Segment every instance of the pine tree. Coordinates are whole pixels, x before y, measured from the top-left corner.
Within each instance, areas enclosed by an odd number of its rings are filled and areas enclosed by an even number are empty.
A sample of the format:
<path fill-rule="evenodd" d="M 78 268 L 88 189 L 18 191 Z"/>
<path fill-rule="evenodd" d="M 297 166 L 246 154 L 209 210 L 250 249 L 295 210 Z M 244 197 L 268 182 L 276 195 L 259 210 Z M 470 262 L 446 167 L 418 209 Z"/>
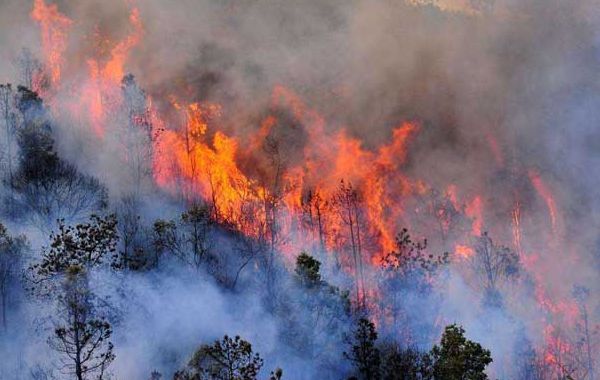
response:
<path fill-rule="evenodd" d="M 455 380 L 487 380 L 488 376 L 484 372 L 487 365 L 492 362 L 491 354 L 489 350 L 485 349 L 478 343 L 467 339 L 464 335 L 465 331 L 462 327 L 453 324 L 446 327 L 441 339 L 440 345 L 435 345 L 430 353 L 433 363 L 432 367 L 434 379 Z"/>
<path fill-rule="evenodd" d="M 376 380 L 380 378 L 380 353 L 376 345 L 378 335 L 374 324 L 366 318 L 360 318 L 352 338 L 347 341 L 351 347 L 350 352 L 344 352 L 344 357 L 352 363 L 360 375 L 360 379 L 369 380 Z"/>

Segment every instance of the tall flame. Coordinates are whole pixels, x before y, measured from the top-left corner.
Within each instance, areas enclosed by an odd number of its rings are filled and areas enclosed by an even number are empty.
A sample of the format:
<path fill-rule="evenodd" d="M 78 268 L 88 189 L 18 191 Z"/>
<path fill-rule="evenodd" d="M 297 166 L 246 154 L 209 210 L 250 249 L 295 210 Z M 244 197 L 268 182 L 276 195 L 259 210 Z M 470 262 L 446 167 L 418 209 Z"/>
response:
<path fill-rule="evenodd" d="M 41 39 L 43 52 L 49 74 L 50 85 L 54 87 L 60 84 L 62 67 L 64 63 L 63 55 L 67 48 L 67 39 L 69 30 L 73 22 L 66 16 L 60 13 L 56 4 L 47 5 L 44 0 L 35 0 L 31 16 L 40 25 L 41 31 Z M 39 92 L 42 89 L 34 89 Z"/>

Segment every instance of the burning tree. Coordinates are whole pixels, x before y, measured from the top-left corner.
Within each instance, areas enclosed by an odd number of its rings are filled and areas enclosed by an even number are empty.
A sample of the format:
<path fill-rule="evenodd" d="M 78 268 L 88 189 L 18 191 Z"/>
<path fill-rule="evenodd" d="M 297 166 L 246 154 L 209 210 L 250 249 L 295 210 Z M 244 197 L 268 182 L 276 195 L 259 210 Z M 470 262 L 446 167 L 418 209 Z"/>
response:
<path fill-rule="evenodd" d="M 351 183 L 346 184 L 342 179 L 336 192 L 333 197 L 332 203 L 340 219 L 347 228 L 346 243 L 349 247 L 354 270 L 356 294 L 356 304 L 359 309 L 365 306 L 366 298 L 365 282 L 363 266 L 363 250 L 364 236 L 366 228 L 362 209 L 361 198 L 357 190 L 353 187 Z"/>
<path fill-rule="evenodd" d="M 36 91 L 47 87 L 49 83 L 45 83 L 49 80 L 44 74 L 44 67 L 37 57 L 36 58 L 29 49 L 23 48 L 17 58 L 16 63 L 20 73 L 20 83 L 25 87 Z"/>
<path fill-rule="evenodd" d="M 327 223 L 325 218 L 330 206 L 328 202 L 324 200 L 321 194 L 318 190 L 309 190 L 302 198 L 302 227 L 304 228 L 310 233 L 317 236 L 318 248 L 322 250 L 325 250 L 326 230 Z"/>

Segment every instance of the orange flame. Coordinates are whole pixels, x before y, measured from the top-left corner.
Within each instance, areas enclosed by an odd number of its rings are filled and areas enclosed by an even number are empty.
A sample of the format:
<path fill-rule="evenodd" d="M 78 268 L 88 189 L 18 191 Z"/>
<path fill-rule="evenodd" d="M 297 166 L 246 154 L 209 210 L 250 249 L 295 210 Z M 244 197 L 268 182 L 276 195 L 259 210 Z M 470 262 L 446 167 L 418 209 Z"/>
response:
<path fill-rule="evenodd" d="M 481 236 L 482 232 L 483 220 L 483 205 L 482 201 L 481 196 L 476 196 L 467 206 L 465 210 L 465 214 L 472 219 L 472 234 L 475 236 Z"/>
<path fill-rule="evenodd" d="M 56 4 L 46 5 L 45 0 L 35 0 L 31 16 L 40 26 L 41 30 L 42 48 L 49 74 L 50 86 L 55 87 L 60 83 L 62 66 L 64 63 L 63 55 L 67 48 L 67 38 L 68 32 L 73 22 L 67 17 L 59 12 Z M 39 91 L 42 89 L 35 89 L 34 90 Z"/>
<path fill-rule="evenodd" d="M 534 170 L 529 170 L 529 177 L 535 189 L 545 202 L 549 212 L 553 232 L 556 236 L 557 230 L 557 207 L 552 193 L 549 188 L 546 184 L 542 179 L 538 172 Z"/>
<path fill-rule="evenodd" d="M 463 245 L 457 244 L 455 247 L 455 255 L 460 258 L 464 259 L 468 259 L 472 257 L 474 254 L 474 250 L 470 247 Z"/>

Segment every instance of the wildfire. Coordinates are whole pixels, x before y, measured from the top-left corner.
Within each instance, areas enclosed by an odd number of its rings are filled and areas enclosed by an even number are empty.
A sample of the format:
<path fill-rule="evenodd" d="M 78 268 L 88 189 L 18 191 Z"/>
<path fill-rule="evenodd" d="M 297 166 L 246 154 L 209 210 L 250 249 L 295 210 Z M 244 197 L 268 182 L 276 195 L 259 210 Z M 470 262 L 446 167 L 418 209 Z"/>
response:
<path fill-rule="evenodd" d="M 40 25 L 41 31 L 41 35 L 42 49 L 49 74 L 50 86 L 55 87 L 60 83 L 62 67 L 64 63 L 63 55 L 67 48 L 67 40 L 68 32 L 73 22 L 67 17 L 59 12 L 56 4 L 46 5 L 45 0 L 35 0 L 31 16 Z M 40 92 L 42 88 L 37 88 L 33 90 Z"/>
<path fill-rule="evenodd" d="M 284 105 L 291 110 L 298 122 L 304 122 L 310 140 L 303 152 L 304 158 L 299 164 L 287 166 L 281 178 L 275 180 L 283 184 L 270 186 L 246 174 L 239 165 L 240 156 L 248 157 L 265 150 L 270 135 L 281 121 L 274 115 L 265 116 L 255 134 L 248 138 L 247 150 L 240 150 L 240 141 L 219 131 L 209 132 L 209 120 L 217 119 L 222 107 L 215 105 L 202 105 L 195 103 L 184 105 L 174 101 L 173 105 L 183 116 L 183 129 L 166 131 L 157 143 L 156 178 L 158 184 L 175 191 L 174 184 L 178 184 L 177 178 L 183 178 L 185 183 L 183 193 L 194 194 L 212 202 L 216 217 L 243 228 L 250 228 L 247 233 L 255 235 L 262 225 L 268 224 L 269 210 L 263 204 L 272 202 L 278 213 L 281 235 L 291 235 L 291 228 L 297 225 L 307 185 L 325 202 L 331 203 L 339 189 L 339 180 L 343 179 L 357 186 L 358 195 L 365 203 L 364 215 L 356 217 L 354 228 L 360 228 L 358 219 L 364 217 L 370 231 L 363 231 L 364 237 L 369 232 L 377 236 L 377 252 L 371 251 L 370 257 L 376 263 L 381 255 L 394 249 L 395 223 L 401 212 L 398 201 L 405 193 L 410 192 L 410 181 L 402 176 L 394 181 L 390 180 L 398 174 L 406 155 L 406 144 L 419 127 L 413 123 L 405 123 L 394 130 L 391 143 L 383 146 L 376 152 L 365 150 L 360 140 L 350 137 L 343 131 L 330 136 L 324 132 L 321 118 L 288 89 L 278 86 L 273 91 L 274 106 L 280 107 Z M 345 230 L 343 218 L 329 206 L 320 210 L 333 229 Z M 244 219 L 241 214 L 247 206 L 256 209 L 256 226 L 242 226 L 237 222 Z M 328 248 L 335 249 L 339 241 L 325 237 L 324 241 Z"/>
<path fill-rule="evenodd" d="M 474 250 L 470 247 L 463 245 L 457 244 L 455 247 L 455 255 L 460 258 L 465 259 L 471 258 L 474 254 Z"/>
<path fill-rule="evenodd" d="M 236 125 L 228 129 L 223 126 L 223 113 L 232 111 L 217 103 L 186 101 L 180 93 L 168 97 L 167 112 L 160 113 L 148 98 L 148 109 L 153 131 L 163 131 L 152 142 L 152 175 L 155 184 L 163 190 L 191 201 L 202 201 L 209 205 L 214 219 L 248 236 L 270 245 L 273 252 L 281 252 L 291 260 L 302 250 L 324 251 L 334 256 L 338 265 L 356 277 L 358 299 L 377 297 L 377 291 L 368 284 L 363 266 L 380 266 L 384 256 L 396 249 L 396 234 L 411 223 L 412 204 L 407 200 L 431 193 L 432 188 L 425 180 L 407 175 L 405 167 L 412 140 L 420 132 L 421 124 L 413 121 L 398 123 L 385 143 L 367 148 L 362 139 L 343 128 L 333 132 L 326 128 L 327 120 L 291 89 L 279 84 L 272 89 L 269 109 L 254 121 L 254 125 Z M 107 57 L 99 54 L 87 58 L 86 77 L 79 86 L 72 89 L 74 96 L 66 108 L 80 119 L 88 121 L 96 137 L 103 137 L 113 128 L 110 117 L 123 103 L 122 85 L 130 54 L 142 41 L 144 29 L 139 10 L 132 8 L 129 17 L 130 32 L 120 41 L 114 42 Z M 468 218 L 470 225 L 452 238 L 447 247 L 459 259 L 457 265 L 473 257 L 476 251 L 468 245 L 473 237 L 479 237 L 493 222 L 488 209 L 494 201 L 482 194 L 464 193 L 460 183 L 442 183 L 443 197 L 448 209 L 429 207 L 442 224 L 443 235 L 451 229 L 451 214 Z M 56 5 L 48 5 L 42 0 L 35 0 L 31 17 L 40 25 L 44 58 L 52 90 L 61 85 L 68 34 L 73 22 L 59 11 Z M 538 256 L 528 252 L 523 226 L 527 209 L 521 202 L 524 198 L 517 197 L 512 206 L 504 237 L 514 247 L 526 266 L 534 275 L 536 300 L 541 309 L 550 314 L 574 316 L 576 309 L 570 301 L 552 301 L 543 285 L 543 275 L 533 267 Z M 548 209 L 552 233 L 556 236 L 560 218 L 558 207 L 550 188 L 537 171 L 531 170 L 526 175 Z M 504 167 L 507 163 L 501 146 L 492 134 L 485 136 L 497 167 Z M 287 141 L 279 135 L 285 129 L 302 136 L 305 142 L 295 145 L 295 134 Z M 554 335 L 547 331 L 548 343 L 557 352 L 564 351 L 563 343 L 549 338 Z M 556 361 L 556 355 L 548 353 L 547 361 Z M 503 211 L 503 217 L 508 219 L 509 211 Z"/>
<path fill-rule="evenodd" d="M 476 236 L 480 236 L 482 234 L 483 218 L 483 203 L 481 198 L 482 197 L 478 195 L 468 204 L 465 210 L 466 215 L 472 219 L 472 235 Z"/>
<path fill-rule="evenodd" d="M 552 193 L 546 184 L 542 179 L 540 175 L 534 170 L 529 170 L 529 177 L 531 182 L 538 193 L 542 198 L 546 204 L 550 217 L 552 229 L 555 237 L 557 233 L 557 207 Z"/>

